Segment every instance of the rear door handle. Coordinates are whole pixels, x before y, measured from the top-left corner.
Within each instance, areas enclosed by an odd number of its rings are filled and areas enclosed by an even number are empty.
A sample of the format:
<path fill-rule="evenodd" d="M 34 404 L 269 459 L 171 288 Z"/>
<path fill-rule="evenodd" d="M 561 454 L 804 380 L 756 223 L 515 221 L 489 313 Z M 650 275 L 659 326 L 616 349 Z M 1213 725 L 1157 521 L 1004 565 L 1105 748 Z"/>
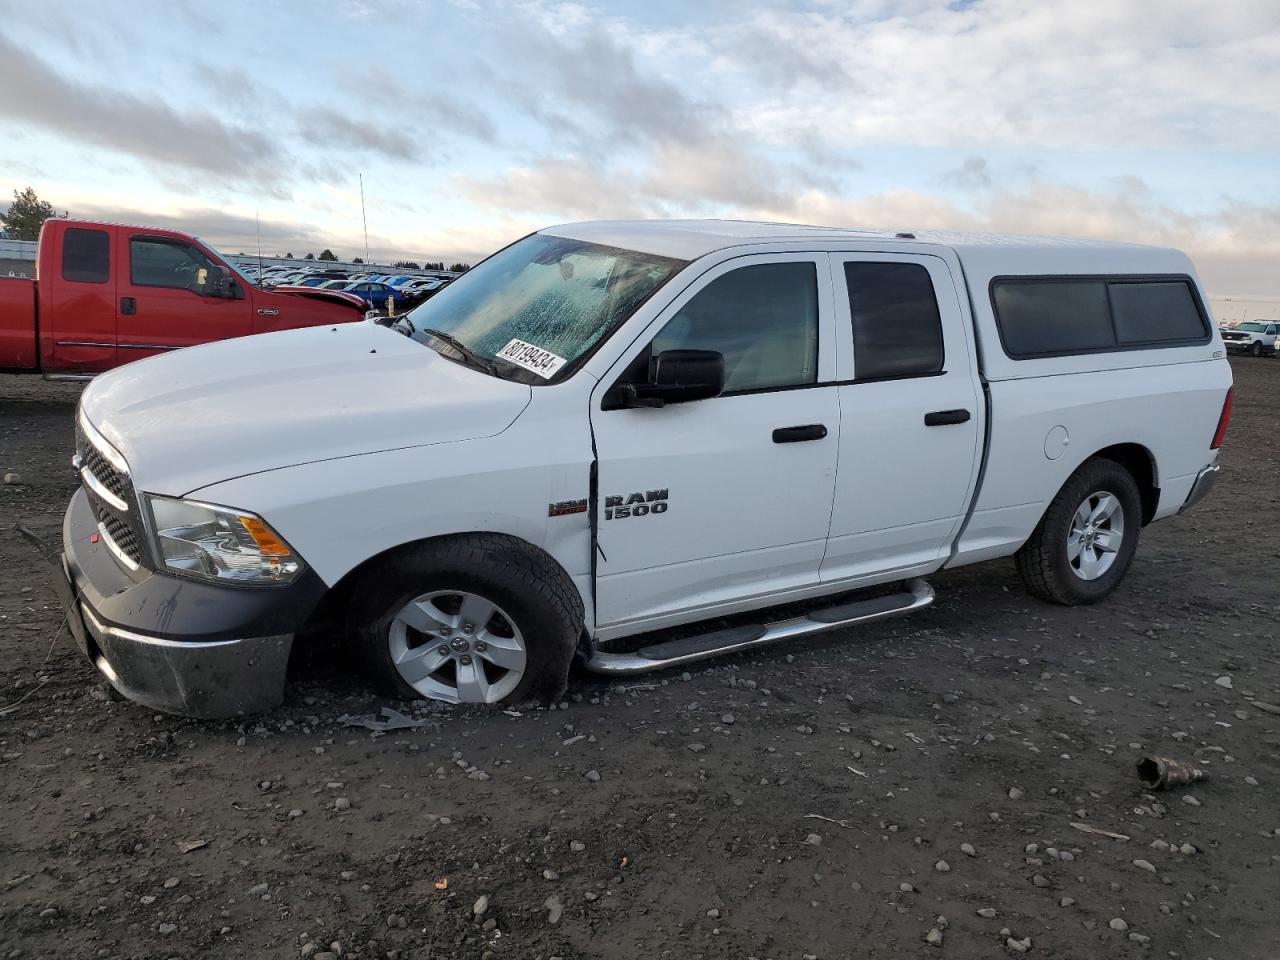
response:
<path fill-rule="evenodd" d="M 923 423 L 927 426 L 962 424 L 968 422 L 971 418 L 971 412 L 965 408 L 952 410 L 936 411 L 925 414 Z"/>
<path fill-rule="evenodd" d="M 120 304 L 120 313 L 123 315 L 132 315 L 136 314 L 136 299 L 132 297 L 121 297 Z"/>
<path fill-rule="evenodd" d="M 821 424 L 812 424 L 775 429 L 772 433 L 773 442 L 782 444 L 824 439 L 827 435 L 827 428 Z"/>

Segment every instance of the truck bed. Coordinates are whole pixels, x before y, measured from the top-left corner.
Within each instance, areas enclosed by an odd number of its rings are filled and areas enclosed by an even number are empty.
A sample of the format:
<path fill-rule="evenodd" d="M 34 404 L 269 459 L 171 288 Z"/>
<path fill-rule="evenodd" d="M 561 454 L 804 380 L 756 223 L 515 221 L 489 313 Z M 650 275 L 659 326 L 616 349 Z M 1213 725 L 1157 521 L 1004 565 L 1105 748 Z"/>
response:
<path fill-rule="evenodd" d="M 37 369 L 38 363 L 36 320 L 36 280 L 24 278 L 0 278 L 0 371 L 13 372 L 28 372 Z"/>

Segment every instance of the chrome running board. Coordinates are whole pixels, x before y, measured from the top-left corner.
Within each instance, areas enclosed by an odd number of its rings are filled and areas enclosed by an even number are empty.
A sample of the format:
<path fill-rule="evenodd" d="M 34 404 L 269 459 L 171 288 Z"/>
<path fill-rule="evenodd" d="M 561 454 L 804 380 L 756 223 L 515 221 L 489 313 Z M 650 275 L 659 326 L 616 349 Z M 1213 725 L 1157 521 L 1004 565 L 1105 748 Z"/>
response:
<path fill-rule="evenodd" d="M 908 582 L 908 591 L 886 596 L 857 600 L 832 607 L 816 609 L 801 616 L 772 623 L 734 627 L 646 646 L 632 653 L 610 653 L 593 650 L 586 662 L 587 668 L 596 673 L 618 675 L 637 674 L 708 659 L 719 655 L 753 649 L 793 638 L 914 612 L 930 605 L 936 597 L 932 588 L 923 578 Z"/>

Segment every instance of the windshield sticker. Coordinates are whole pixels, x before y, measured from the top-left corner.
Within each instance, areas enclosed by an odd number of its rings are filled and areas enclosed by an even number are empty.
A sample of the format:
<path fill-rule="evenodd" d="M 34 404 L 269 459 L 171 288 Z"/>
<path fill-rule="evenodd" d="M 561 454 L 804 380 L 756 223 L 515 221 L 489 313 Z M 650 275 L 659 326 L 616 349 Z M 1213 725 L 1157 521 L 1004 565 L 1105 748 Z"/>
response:
<path fill-rule="evenodd" d="M 514 364 L 537 374 L 545 379 L 550 379 L 566 363 L 566 359 L 542 348 L 518 339 L 512 339 L 496 353 L 496 357 Z"/>

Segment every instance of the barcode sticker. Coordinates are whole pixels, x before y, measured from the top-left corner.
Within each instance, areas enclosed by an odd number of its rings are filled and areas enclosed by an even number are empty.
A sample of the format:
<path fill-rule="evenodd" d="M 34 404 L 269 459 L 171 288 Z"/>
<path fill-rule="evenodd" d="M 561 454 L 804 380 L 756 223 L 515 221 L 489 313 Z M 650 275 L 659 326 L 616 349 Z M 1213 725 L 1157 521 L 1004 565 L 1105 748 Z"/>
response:
<path fill-rule="evenodd" d="M 505 360 L 537 374 L 545 379 L 550 379 L 566 363 L 566 359 L 540 347 L 518 339 L 512 339 L 497 352 L 497 358 Z"/>

